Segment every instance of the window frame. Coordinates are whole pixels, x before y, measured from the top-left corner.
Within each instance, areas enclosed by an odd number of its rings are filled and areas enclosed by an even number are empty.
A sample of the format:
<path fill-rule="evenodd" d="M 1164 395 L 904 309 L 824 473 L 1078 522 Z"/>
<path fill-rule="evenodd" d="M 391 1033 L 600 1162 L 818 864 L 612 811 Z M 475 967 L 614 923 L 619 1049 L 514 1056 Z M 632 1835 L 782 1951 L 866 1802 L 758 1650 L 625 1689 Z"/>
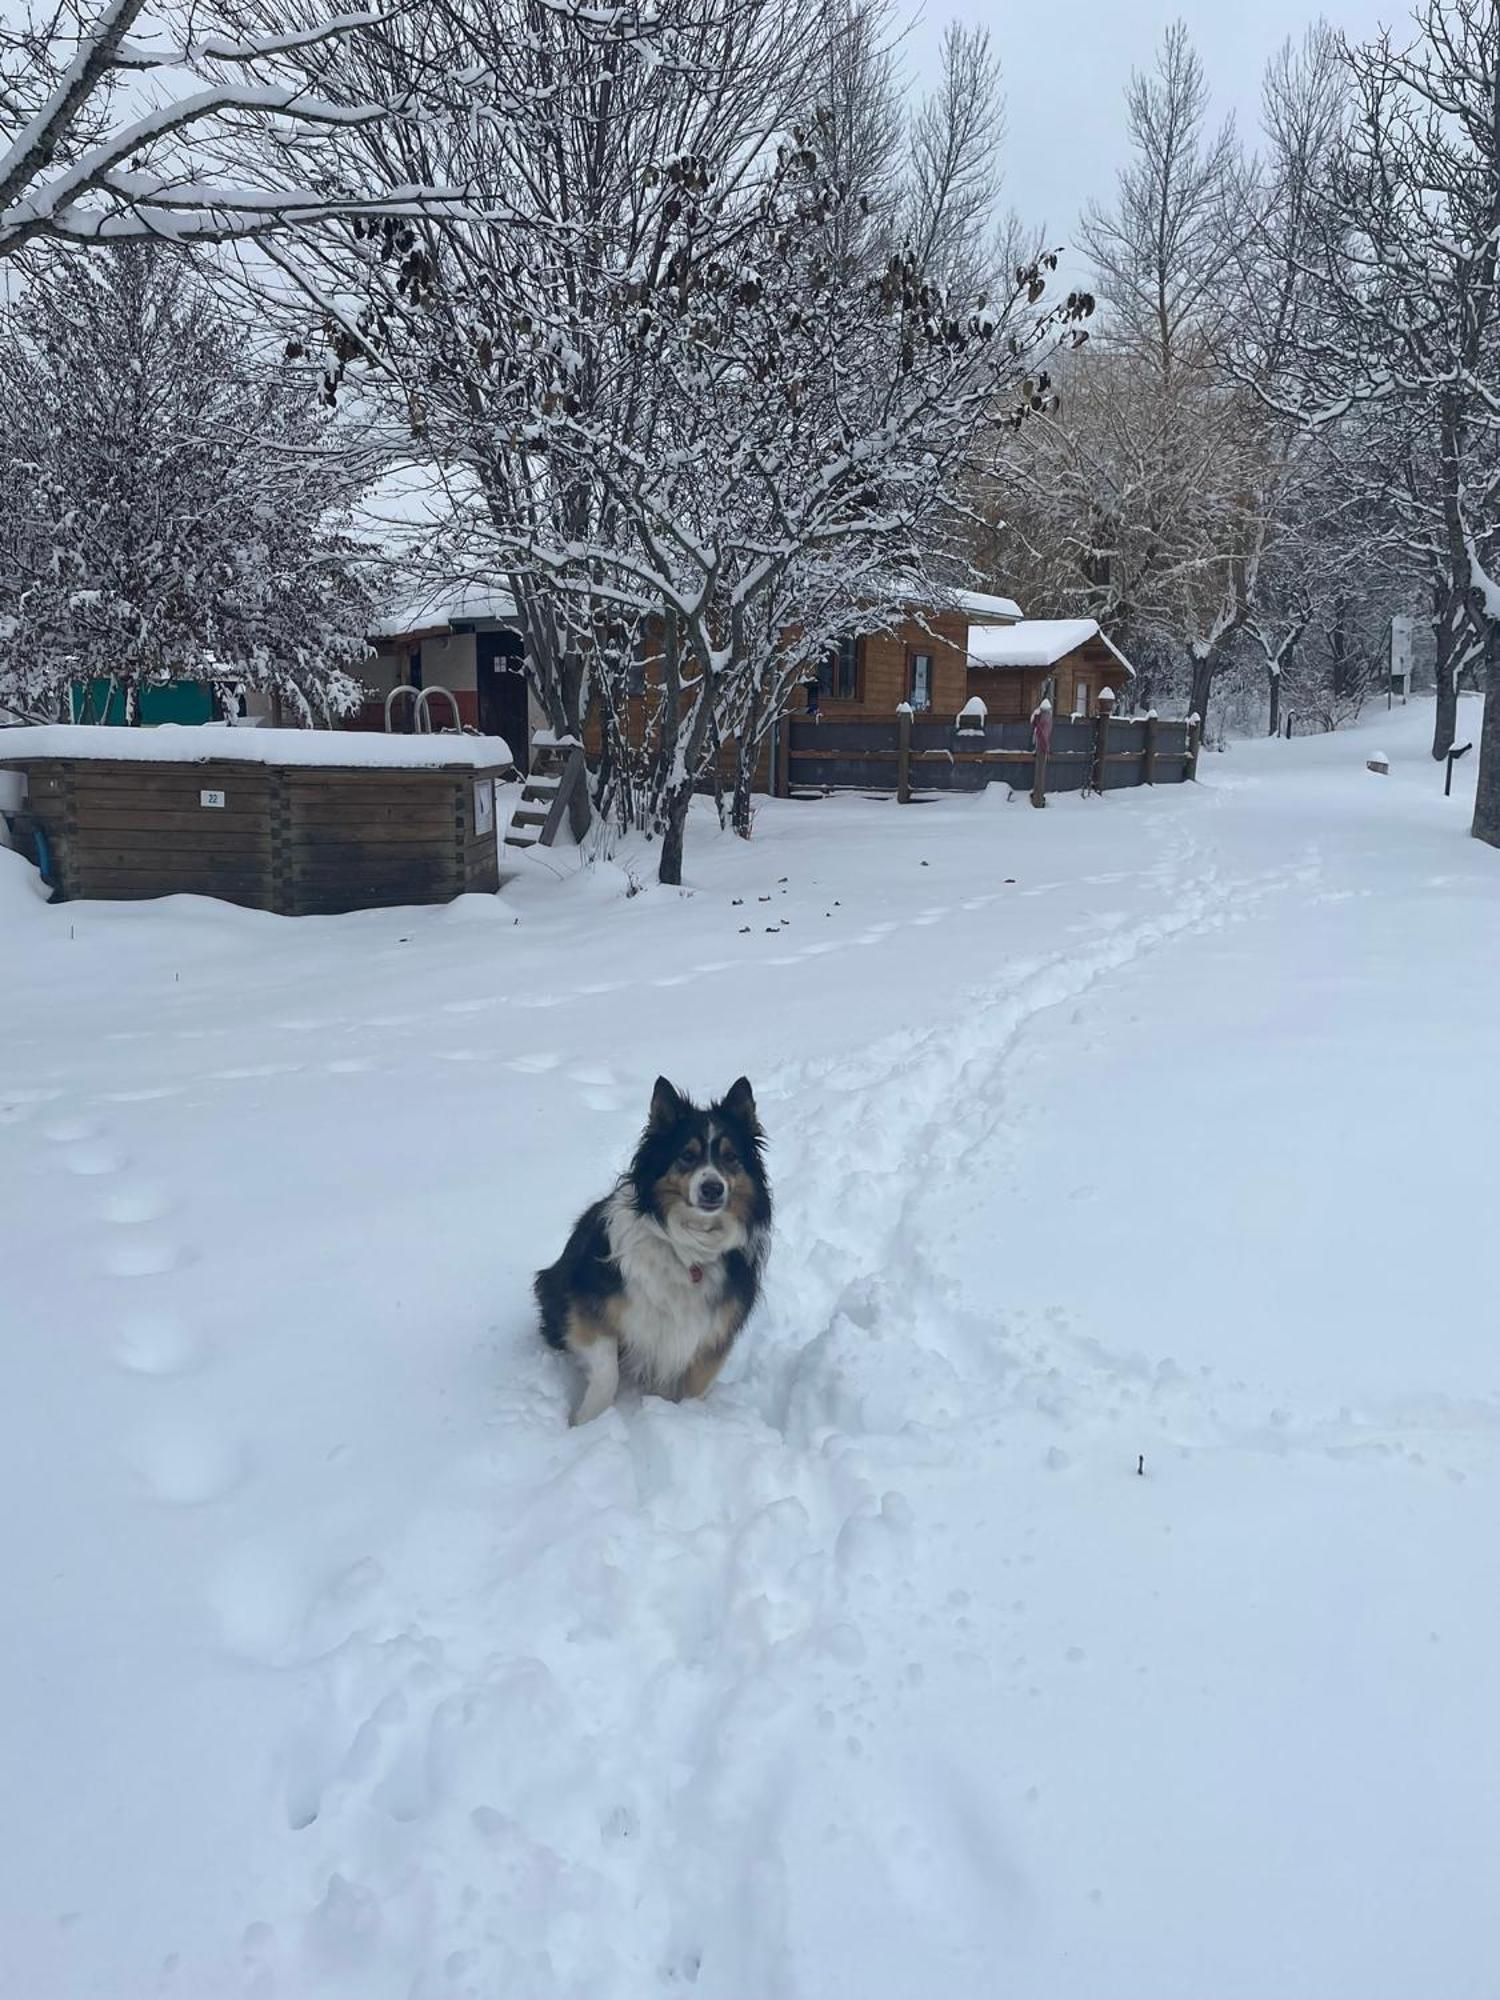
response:
<path fill-rule="evenodd" d="M 909 648 L 907 650 L 906 700 L 915 713 L 933 713 L 935 699 L 935 651 L 925 648 Z M 926 700 L 919 702 L 916 693 L 917 662 L 926 660 Z"/>
<path fill-rule="evenodd" d="M 859 634 L 851 632 L 841 635 L 820 653 L 817 663 L 817 682 L 821 696 L 829 701 L 856 702 L 861 698 L 863 656 L 862 641 Z"/>

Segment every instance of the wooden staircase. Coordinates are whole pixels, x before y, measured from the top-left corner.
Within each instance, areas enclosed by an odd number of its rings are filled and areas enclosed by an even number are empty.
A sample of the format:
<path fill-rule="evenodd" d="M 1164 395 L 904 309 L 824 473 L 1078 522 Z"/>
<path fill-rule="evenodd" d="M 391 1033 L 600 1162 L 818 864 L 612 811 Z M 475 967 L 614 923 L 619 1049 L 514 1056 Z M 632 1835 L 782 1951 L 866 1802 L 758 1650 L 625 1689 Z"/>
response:
<path fill-rule="evenodd" d="M 567 819 L 570 802 L 577 787 L 585 782 L 584 753 L 575 745 L 568 746 L 544 744 L 533 747 L 533 769 L 525 781 L 520 801 L 505 836 L 505 846 L 518 849 L 553 845 Z"/>

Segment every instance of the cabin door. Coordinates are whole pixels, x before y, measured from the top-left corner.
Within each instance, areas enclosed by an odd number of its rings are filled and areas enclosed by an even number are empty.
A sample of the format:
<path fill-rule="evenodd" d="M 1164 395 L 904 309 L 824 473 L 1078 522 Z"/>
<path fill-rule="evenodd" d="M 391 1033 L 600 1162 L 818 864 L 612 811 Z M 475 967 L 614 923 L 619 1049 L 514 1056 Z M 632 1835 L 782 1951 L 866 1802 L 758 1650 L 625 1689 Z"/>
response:
<path fill-rule="evenodd" d="M 509 745 L 514 763 L 523 776 L 529 771 L 530 730 L 528 685 L 524 662 L 524 644 L 518 632 L 503 631 L 476 633 L 476 675 L 478 724 L 481 734 L 501 736 Z"/>

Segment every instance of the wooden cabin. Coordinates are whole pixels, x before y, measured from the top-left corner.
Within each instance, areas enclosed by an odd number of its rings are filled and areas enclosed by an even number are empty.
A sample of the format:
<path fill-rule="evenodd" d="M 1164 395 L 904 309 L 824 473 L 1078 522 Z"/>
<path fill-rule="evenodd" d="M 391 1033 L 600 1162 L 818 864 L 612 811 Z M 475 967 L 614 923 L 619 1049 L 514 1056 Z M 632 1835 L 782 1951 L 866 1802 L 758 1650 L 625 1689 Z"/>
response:
<path fill-rule="evenodd" d="M 840 720 L 891 717 L 903 701 L 917 713 L 954 717 L 967 701 L 971 632 L 1003 628 L 1021 621 L 1021 610 L 1012 600 L 982 593 L 956 592 L 950 608 L 910 607 L 905 617 L 892 629 L 850 634 L 810 664 L 804 700 L 794 704 L 794 712 L 804 709 Z"/>
<path fill-rule="evenodd" d="M 405 603 L 381 620 L 369 637 L 376 653 L 360 672 L 368 694 L 363 708 L 346 726 L 362 730 L 385 731 L 388 699 L 400 688 L 413 691 L 390 702 L 392 729 L 411 729 L 413 700 L 425 689 L 446 690 L 454 706 L 436 691 L 429 702 L 432 728 L 444 731 L 456 722 L 464 729 L 502 738 L 512 746 L 518 770 L 527 773 L 532 735 L 547 724 L 547 716 L 529 689 L 514 602 L 508 591 L 496 590 L 459 592 Z"/>
<path fill-rule="evenodd" d="M 1012 600 L 981 593 L 957 592 L 942 607 L 913 604 L 902 619 L 885 629 L 853 631 L 808 661 L 804 680 L 792 687 L 787 710 L 795 717 L 816 716 L 833 721 L 890 720 L 904 701 L 918 714 L 953 719 L 966 702 L 972 631 L 1019 622 L 1021 610 Z M 629 714 L 631 733 L 645 730 L 649 704 L 646 691 L 654 670 L 649 659 L 640 670 L 640 689 L 631 698 Z M 587 719 L 584 744 L 591 758 L 601 747 L 600 721 L 596 712 Z M 758 764 L 759 782 L 769 783 L 770 738 L 762 742 Z M 732 754 L 726 745 L 722 763 L 726 780 L 732 771 Z"/>
<path fill-rule="evenodd" d="M 965 696 L 981 698 L 991 721 L 1026 720 L 1046 694 L 1058 718 L 1094 716 L 1100 690 L 1107 686 L 1115 690 L 1118 713 L 1129 708 L 1127 690 L 1135 670 L 1092 619 L 1023 619 L 1007 624 L 972 624 L 968 633 Z"/>

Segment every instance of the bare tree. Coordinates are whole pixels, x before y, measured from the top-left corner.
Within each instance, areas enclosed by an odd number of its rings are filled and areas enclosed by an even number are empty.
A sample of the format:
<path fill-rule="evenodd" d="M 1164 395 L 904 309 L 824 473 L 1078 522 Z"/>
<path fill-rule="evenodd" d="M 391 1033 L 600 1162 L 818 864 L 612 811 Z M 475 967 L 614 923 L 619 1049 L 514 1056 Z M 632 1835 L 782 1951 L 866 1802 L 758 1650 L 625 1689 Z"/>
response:
<path fill-rule="evenodd" d="M 1168 29 L 1152 72 L 1134 74 L 1126 96 L 1131 151 L 1112 208 L 1092 207 L 1084 217 L 1083 240 L 1094 260 L 1105 318 L 1093 367 L 1098 423 L 1091 432 L 1052 439 L 1079 492 L 1091 567 L 1107 584 L 1127 639 L 1179 649 L 1191 665 L 1190 705 L 1206 718 L 1215 674 L 1248 616 L 1268 530 L 1267 482 L 1276 476 L 1276 458 L 1248 396 L 1224 381 L 1218 357 L 1233 290 L 1234 261 L 1244 223 L 1235 198 L 1243 183 L 1233 123 L 1209 133 L 1206 82 L 1183 25 Z"/>
<path fill-rule="evenodd" d="M 1465 621 L 1479 638 L 1487 686 L 1473 832 L 1500 846 L 1500 591 L 1493 579 L 1500 514 L 1500 301 L 1496 292 L 1500 217 L 1500 10 L 1493 0 L 1427 0 L 1416 16 L 1420 39 L 1399 49 L 1389 35 L 1341 50 L 1356 103 L 1346 142 L 1330 163 L 1324 196 L 1321 245 L 1312 266 L 1316 311 L 1284 375 L 1286 404 L 1314 428 L 1338 427 L 1358 411 L 1389 412 L 1431 440 L 1409 456 L 1413 507 L 1430 491 L 1442 540 L 1437 629 L 1459 647 Z"/>
<path fill-rule="evenodd" d="M 985 29 L 952 22 L 945 31 L 939 84 L 921 101 L 910 124 L 908 168 L 902 215 L 903 241 L 923 269 L 942 282 L 961 291 L 979 291 L 994 273 L 992 237 L 1000 188 L 1000 157 L 1005 129 L 1000 64 Z"/>
<path fill-rule="evenodd" d="M 471 89 L 442 116 L 362 128 L 344 136 L 351 178 L 446 180 L 506 190 L 504 217 L 431 216 L 271 246 L 265 255 L 319 305 L 333 391 L 350 369 L 448 482 L 453 521 L 432 552 L 447 575 L 507 582 L 519 608 L 532 680 L 556 730 L 578 736 L 591 712 L 605 736 L 593 777 L 598 808 L 662 833 L 664 880 L 678 879 L 688 802 L 727 738 L 755 747 L 783 703 L 794 628 L 805 660 L 842 592 L 842 617 L 877 617 L 919 579 L 918 527 L 981 421 L 1021 395 L 1028 357 L 1051 333 L 1039 268 L 1012 274 L 1003 296 L 986 300 L 948 292 L 910 252 L 858 234 L 873 202 L 858 175 L 882 169 L 872 143 L 823 106 L 804 122 L 810 80 L 848 62 L 879 79 L 878 37 L 850 42 L 848 16 L 779 0 L 674 0 L 659 10 L 649 61 L 631 36 L 536 0 L 440 0 L 372 45 L 350 46 L 355 92 L 385 92 L 467 62 L 506 107 L 504 117 L 476 113 Z"/>
<path fill-rule="evenodd" d="M 344 92 L 334 52 L 380 32 L 389 17 L 382 8 L 307 18 L 289 29 L 272 8 L 256 28 L 246 27 L 227 0 L 215 31 L 202 32 L 193 15 L 180 39 L 160 36 L 144 0 L 21 0 L 19 12 L 0 18 L 0 262 L 44 242 L 103 243 L 145 237 L 185 244 L 255 238 L 353 211 L 414 215 L 441 196 L 439 189 L 412 183 L 371 190 L 314 188 L 299 178 L 274 187 L 245 184 L 246 135 L 271 124 L 303 148 L 316 134 L 377 124 L 416 109 L 411 93 L 382 97 Z M 235 164 L 215 173 L 227 150 Z"/>
<path fill-rule="evenodd" d="M 299 720 L 324 722 L 357 704 L 371 606 L 346 519 L 368 473 L 304 382 L 259 358 L 180 254 L 129 243 L 93 257 L 64 259 L 13 305 L 0 332 L 0 370 L 9 391 L 0 404 L 0 699 L 17 712 L 55 720 L 71 684 L 109 684 L 133 720 L 140 689 L 183 679 L 265 690 Z"/>
<path fill-rule="evenodd" d="M 1237 236 L 1230 209 L 1238 180 L 1238 144 L 1232 121 L 1209 135 L 1207 83 L 1183 22 L 1167 29 L 1153 71 L 1133 73 L 1126 95 L 1127 125 L 1133 155 L 1120 173 L 1113 207 L 1090 206 L 1083 221 L 1082 240 L 1093 260 L 1111 342 L 1132 351 L 1168 389 L 1183 369 L 1196 366 L 1211 343 L 1225 308 L 1224 278 L 1235 255 Z"/>

